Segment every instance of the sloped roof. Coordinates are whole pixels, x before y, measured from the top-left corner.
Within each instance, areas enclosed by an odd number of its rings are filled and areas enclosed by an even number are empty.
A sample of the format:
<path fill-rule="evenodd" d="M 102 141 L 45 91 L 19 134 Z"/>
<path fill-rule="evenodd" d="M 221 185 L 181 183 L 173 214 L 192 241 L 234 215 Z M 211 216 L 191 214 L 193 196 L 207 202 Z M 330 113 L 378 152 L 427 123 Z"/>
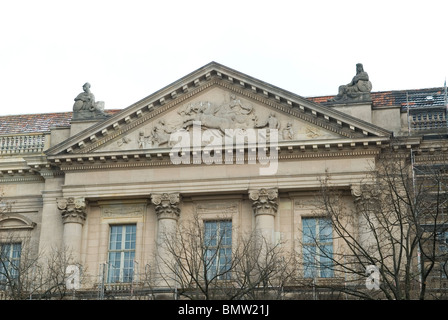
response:
<path fill-rule="evenodd" d="M 37 133 L 49 132 L 51 127 L 62 127 L 69 126 L 72 118 L 72 112 L 61 112 L 59 113 L 26 114 L 18 115 L 14 115 L 0 116 L 0 135 L 4 135 L 24 133 Z M 106 110 L 107 113 L 114 114 L 121 110 Z"/>
<path fill-rule="evenodd" d="M 410 108 L 440 106 L 444 106 L 445 100 L 444 87 L 437 87 L 435 88 L 414 89 L 408 90 L 380 91 L 371 93 L 372 101 L 374 107 L 400 106 L 404 108 L 408 103 Z M 325 103 L 335 96 L 321 96 L 317 97 L 307 97 L 308 100 L 317 103 Z"/>
<path fill-rule="evenodd" d="M 25 114 L 19 115 L 14 115 L 0 116 L 0 135 L 4 135 L 24 133 L 36 133 L 49 132 L 51 127 L 60 127 L 69 126 L 72 116 L 72 112 L 61 112 L 59 113 Z M 439 87 L 435 88 L 430 88 L 406 90 L 380 91 L 371 93 L 373 105 L 375 107 L 400 106 L 405 109 L 408 104 L 410 108 L 414 108 L 438 106 L 444 106 L 445 102 L 444 87 Z M 335 96 L 321 96 L 317 97 L 306 97 L 307 100 L 317 103 L 323 104 Z M 120 109 L 105 110 L 112 115 L 120 111 Z"/>

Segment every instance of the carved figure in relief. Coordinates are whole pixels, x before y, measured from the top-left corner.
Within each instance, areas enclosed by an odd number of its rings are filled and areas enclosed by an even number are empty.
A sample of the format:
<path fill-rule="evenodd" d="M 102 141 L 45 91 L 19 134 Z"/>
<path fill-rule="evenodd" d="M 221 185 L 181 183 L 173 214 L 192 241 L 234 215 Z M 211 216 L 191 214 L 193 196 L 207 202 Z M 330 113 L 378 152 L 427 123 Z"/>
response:
<path fill-rule="evenodd" d="M 124 145 L 125 144 L 129 144 L 127 143 L 131 142 L 131 139 L 127 137 L 123 137 L 117 141 L 117 145 L 120 147 Z"/>
<path fill-rule="evenodd" d="M 147 143 L 151 143 L 151 141 L 149 141 L 150 137 L 151 136 L 145 136 L 143 131 L 140 131 L 139 134 L 139 136 L 137 140 L 139 149 L 143 149 L 145 148 Z"/>
<path fill-rule="evenodd" d="M 290 122 L 289 121 L 284 129 L 283 128 L 282 135 L 284 140 L 292 140 L 294 135 L 293 129 L 292 127 L 292 123 Z"/>
<path fill-rule="evenodd" d="M 229 104 L 224 109 L 225 113 L 229 115 L 234 122 L 235 123 L 235 127 L 240 128 L 253 128 L 255 120 L 255 115 L 253 111 L 253 106 L 249 104 L 244 104 L 233 94 L 231 94 L 231 100 Z"/>
<path fill-rule="evenodd" d="M 268 119 L 268 128 L 271 129 L 279 129 L 279 124 L 278 119 L 277 119 L 275 114 L 273 113 L 271 113 Z"/>
<path fill-rule="evenodd" d="M 320 134 L 318 129 L 316 128 L 307 127 L 306 129 L 306 133 L 307 137 L 311 138 L 315 138 L 319 136 Z"/>
<path fill-rule="evenodd" d="M 231 101 L 229 105 L 232 110 L 233 111 L 238 115 L 247 115 L 252 112 L 253 108 L 252 105 L 244 105 L 239 99 L 238 100 L 234 94 L 231 94 Z"/>
<path fill-rule="evenodd" d="M 166 125 L 165 120 L 162 119 L 158 121 L 158 122 L 154 127 L 149 138 L 154 146 L 158 146 L 169 143 L 170 139 L 170 134 L 175 131 L 171 129 Z"/>
<path fill-rule="evenodd" d="M 226 129 L 230 129 L 234 127 L 232 119 L 229 119 L 224 117 L 216 116 L 215 114 L 219 109 L 215 107 L 209 102 L 201 102 L 197 104 L 189 105 L 182 111 L 184 119 L 182 127 L 185 128 L 192 126 L 194 121 L 200 121 L 202 126 L 212 129 L 218 129 L 224 133 Z"/>

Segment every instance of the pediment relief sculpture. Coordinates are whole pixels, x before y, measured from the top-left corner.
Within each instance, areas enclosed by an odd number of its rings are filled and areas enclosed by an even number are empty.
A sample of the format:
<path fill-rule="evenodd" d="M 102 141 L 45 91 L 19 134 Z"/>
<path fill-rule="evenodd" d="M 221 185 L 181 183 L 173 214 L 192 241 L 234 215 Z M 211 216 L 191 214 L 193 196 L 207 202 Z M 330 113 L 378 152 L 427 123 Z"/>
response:
<path fill-rule="evenodd" d="M 254 104 L 238 97 L 232 93 L 221 93 L 222 99 L 201 99 L 183 104 L 178 108 L 149 123 L 118 139 L 114 145 L 108 146 L 101 151 L 114 149 L 127 150 L 159 148 L 168 148 L 173 146 L 177 141 L 170 140 L 173 133 L 178 132 L 188 133 L 192 136 L 194 124 L 200 124 L 200 130 L 209 134 L 208 138 L 202 137 L 202 146 L 211 144 L 214 139 L 224 145 L 223 139 L 226 135 L 226 130 L 230 129 L 235 137 L 247 135 L 248 129 L 265 129 L 267 138 L 269 140 L 269 130 L 274 129 L 278 130 L 278 141 L 301 140 L 336 137 L 334 133 L 327 132 L 316 127 L 312 127 L 304 122 L 279 113 L 260 105 Z"/>

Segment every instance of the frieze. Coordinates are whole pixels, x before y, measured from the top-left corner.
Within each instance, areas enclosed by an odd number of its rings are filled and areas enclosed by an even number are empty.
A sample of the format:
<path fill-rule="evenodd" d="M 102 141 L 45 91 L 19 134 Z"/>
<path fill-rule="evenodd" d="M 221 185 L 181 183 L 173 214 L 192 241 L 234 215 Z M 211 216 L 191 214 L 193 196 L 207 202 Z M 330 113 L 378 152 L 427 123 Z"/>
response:
<path fill-rule="evenodd" d="M 317 203 L 318 202 L 314 199 L 295 199 L 294 202 L 294 209 L 303 209 L 316 207 Z"/>
<path fill-rule="evenodd" d="M 101 217 L 106 218 L 125 218 L 138 217 L 142 217 L 146 209 L 146 205 L 142 204 L 131 205 L 121 204 L 114 204 L 110 205 L 101 205 Z"/>
<path fill-rule="evenodd" d="M 238 204 L 234 202 L 210 202 L 206 203 L 203 203 L 197 204 L 196 208 L 196 212 L 199 214 L 213 214 L 220 213 L 226 215 L 230 214 L 230 215 L 238 213 Z"/>

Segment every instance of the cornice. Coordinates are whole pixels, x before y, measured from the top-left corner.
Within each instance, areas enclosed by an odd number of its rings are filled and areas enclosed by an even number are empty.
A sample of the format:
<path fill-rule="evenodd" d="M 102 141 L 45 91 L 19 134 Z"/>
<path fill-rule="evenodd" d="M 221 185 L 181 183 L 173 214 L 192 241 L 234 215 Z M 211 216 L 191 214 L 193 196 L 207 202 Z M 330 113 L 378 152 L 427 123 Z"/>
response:
<path fill-rule="evenodd" d="M 15 182 L 42 182 L 48 178 L 53 178 L 59 176 L 61 176 L 65 173 L 57 167 L 51 166 L 48 162 L 37 164 L 37 163 L 25 165 L 17 166 L 13 162 L 7 167 L 0 167 L 0 183 Z"/>
<path fill-rule="evenodd" d="M 169 153 L 164 153 L 157 153 L 154 157 L 149 154 L 138 155 L 106 156 L 89 157 L 88 159 L 78 157 L 75 159 L 68 158 L 55 160 L 55 165 L 59 165 L 62 171 L 67 172 L 94 170 L 125 169 L 152 167 L 160 167 L 179 166 L 171 161 Z M 331 147 L 328 145 L 319 145 L 315 144 L 304 147 L 304 145 L 298 146 L 291 146 L 281 149 L 276 157 L 272 157 L 268 156 L 270 160 L 286 161 L 291 160 L 326 158 L 348 158 L 370 156 L 375 156 L 381 153 L 382 145 L 379 144 L 374 147 L 366 144 L 362 147 L 356 147 L 353 143 L 351 147 Z M 242 160 L 243 163 L 248 163 L 250 159 L 246 150 L 244 153 L 235 153 L 234 158 L 236 163 L 236 159 Z M 200 165 L 224 165 L 224 158 L 221 164 L 208 163 L 203 160 L 199 163 L 194 162 L 193 155 L 189 164 L 180 164 L 181 166 Z"/>

